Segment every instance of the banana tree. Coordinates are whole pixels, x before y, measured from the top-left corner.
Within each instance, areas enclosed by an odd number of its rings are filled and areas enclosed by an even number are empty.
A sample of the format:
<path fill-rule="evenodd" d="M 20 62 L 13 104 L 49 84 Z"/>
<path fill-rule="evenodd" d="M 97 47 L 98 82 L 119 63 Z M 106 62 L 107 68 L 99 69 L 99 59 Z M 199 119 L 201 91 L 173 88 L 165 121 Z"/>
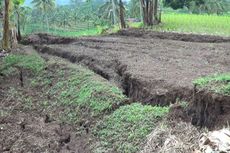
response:
<path fill-rule="evenodd" d="M 112 20 L 112 24 L 116 24 L 117 22 L 119 11 L 119 4 L 117 0 L 109 0 L 107 1 L 101 6 L 99 10 L 99 14 L 101 14 L 101 17 L 107 19 Z"/>

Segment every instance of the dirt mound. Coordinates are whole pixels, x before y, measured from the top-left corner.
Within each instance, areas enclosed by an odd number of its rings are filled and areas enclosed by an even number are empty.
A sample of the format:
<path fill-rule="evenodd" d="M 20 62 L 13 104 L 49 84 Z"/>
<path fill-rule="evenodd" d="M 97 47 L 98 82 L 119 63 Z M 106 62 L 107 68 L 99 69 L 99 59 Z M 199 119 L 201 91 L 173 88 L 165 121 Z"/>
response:
<path fill-rule="evenodd" d="M 226 37 L 214 36 L 206 35 L 188 34 L 184 34 L 168 32 L 158 32 L 150 30 L 138 29 L 125 29 L 127 30 L 122 30 L 120 31 L 116 34 L 114 35 L 119 35 L 133 37 L 141 37 L 148 38 L 161 39 L 165 39 L 182 41 L 191 42 L 216 43 L 226 42 L 230 42 L 230 37 Z"/>
<path fill-rule="evenodd" d="M 45 33 L 36 33 L 38 34 L 33 34 L 23 38 L 24 39 L 20 42 L 25 45 L 32 44 L 67 44 L 72 42 L 76 40 L 76 38 L 71 38 L 61 37 L 55 36 Z"/>

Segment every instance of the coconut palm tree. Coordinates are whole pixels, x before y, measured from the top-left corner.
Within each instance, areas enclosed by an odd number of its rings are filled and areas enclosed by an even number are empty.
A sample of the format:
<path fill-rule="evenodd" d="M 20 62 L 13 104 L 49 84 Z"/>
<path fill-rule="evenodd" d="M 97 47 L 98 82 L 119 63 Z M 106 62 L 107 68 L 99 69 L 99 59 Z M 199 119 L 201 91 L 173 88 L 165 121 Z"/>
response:
<path fill-rule="evenodd" d="M 16 24 L 17 22 L 16 26 L 17 24 L 17 38 L 19 42 L 21 40 L 21 36 L 20 23 L 20 18 L 22 13 L 24 9 L 21 5 L 23 4 L 25 0 L 13 0 L 13 6 L 14 12 L 17 18 Z"/>
<path fill-rule="evenodd" d="M 100 12 L 98 13 L 102 15 L 102 18 L 104 18 L 112 20 L 113 25 L 114 24 L 118 23 L 117 22 L 119 11 L 119 4 L 117 0 L 110 0 L 106 1 L 100 8 Z"/>
<path fill-rule="evenodd" d="M 120 17 L 120 22 L 121 28 L 126 28 L 125 17 L 124 18 L 125 14 L 125 8 L 123 4 L 123 1 L 121 0 L 119 0 L 119 11 L 120 9 L 119 13 Z"/>
<path fill-rule="evenodd" d="M 33 0 L 32 3 L 36 8 L 40 10 L 45 17 L 47 26 L 48 33 L 49 31 L 49 26 L 48 15 L 47 13 L 54 8 L 55 8 L 55 0 Z"/>
<path fill-rule="evenodd" d="M 138 18 L 142 19 L 142 9 L 141 5 L 140 0 L 131 0 L 129 4 L 130 10 L 129 9 L 131 17 Z"/>
<path fill-rule="evenodd" d="M 121 27 L 121 28 L 125 28 L 126 27 L 125 24 L 125 18 L 124 20 L 125 12 L 125 8 L 123 4 L 122 0 L 107 0 L 105 4 L 100 7 L 99 15 L 100 14 L 102 14 L 102 18 L 111 19 L 113 24 L 117 24 L 118 17 L 120 19 Z"/>

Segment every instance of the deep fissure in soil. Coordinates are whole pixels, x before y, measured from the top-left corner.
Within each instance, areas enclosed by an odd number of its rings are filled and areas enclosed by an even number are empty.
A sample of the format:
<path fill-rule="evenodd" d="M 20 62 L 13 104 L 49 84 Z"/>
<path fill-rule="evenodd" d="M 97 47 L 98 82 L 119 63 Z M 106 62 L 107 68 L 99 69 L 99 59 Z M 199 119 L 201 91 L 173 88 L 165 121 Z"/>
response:
<path fill-rule="evenodd" d="M 105 65 L 96 59 L 93 58 L 88 56 L 83 56 L 85 55 L 79 56 L 73 55 L 70 53 L 60 49 L 55 49 L 45 45 L 35 45 L 34 48 L 39 52 L 44 54 L 48 54 L 60 57 L 68 60 L 73 63 L 78 63 L 88 67 L 88 68 L 104 78 L 109 81 L 117 85 L 123 92 L 126 96 L 130 98 L 131 101 L 139 101 L 145 104 L 147 104 L 165 106 L 169 105 L 170 103 L 174 103 L 179 99 L 191 100 L 192 91 L 190 89 L 186 88 L 173 88 L 165 93 L 165 92 L 161 93 L 153 94 L 148 91 L 148 82 L 144 82 L 140 81 L 127 72 L 127 65 L 122 65 L 119 61 L 115 60 L 110 63 L 109 65 Z"/>
<path fill-rule="evenodd" d="M 160 105 L 162 106 L 177 102 L 179 100 L 190 101 L 194 103 L 192 107 L 200 111 L 193 112 L 193 122 L 197 125 L 201 125 L 201 123 L 210 124 L 208 117 L 210 113 L 205 112 L 205 108 L 199 103 L 194 102 L 194 92 L 192 84 L 192 80 L 199 77 L 215 73 L 221 73 L 230 71 L 228 66 L 230 63 L 230 56 L 227 51 L 230 47 L 228 43 L 223 43 L 229 41 L 229 38 L 211 36 L 191 35 L 151 32 L 147 31 L 126 30 L 114 35 L 98 37 L 86 37 L 74 39 L 67 39 L 45 35 L 44 39 L 42 35 L 37 36 L 35 35 L 28 38 L 25 42 L 33 45 L 38 52 L 57 56 L 68 60 L 74 63 L 82 64 L 109 81 L 115 84 L 129 97 L 131 101 L 139 101 L 145 104 Z"/>

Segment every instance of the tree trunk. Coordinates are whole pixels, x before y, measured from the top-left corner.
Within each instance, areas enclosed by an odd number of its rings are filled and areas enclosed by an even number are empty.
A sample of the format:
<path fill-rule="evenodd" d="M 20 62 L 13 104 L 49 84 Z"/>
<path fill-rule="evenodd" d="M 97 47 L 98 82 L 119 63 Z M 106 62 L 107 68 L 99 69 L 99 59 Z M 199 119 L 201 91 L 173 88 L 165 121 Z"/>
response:
<path fill-rule="evenodd" d="M 10 36 L 9 23 L 9 0 L 5 0 L 5 4 L 4 17 L 4 25 L 3 40 L 3 49 L 8 50 L 10 47 L 10 38 L 9 34 Z"/>
<path fill-rule="evenodd" d="M 126 28 L 126 25 L 124 17 L 124 8 L 122 0 L 119 0 L 120 14 L 120 21 L 122 30 L 124 28 Z"/>
<path fill-rule="evenodd" d="M 154 23 L 157 24 L 159 23 L 158 14 L 158 0 L 154 0 Z"/>
<path fill-rule="evenodd" d="M 46 20 L 47 30 L 49 34 L 49 26 L 48 17 L 46 13 L 45 18 L 46 16 Z"/>
<path fill-rule="evenodd" d="M 151 26 L 153 25 L 153 20 L 154 22 L 153 17 L 154 8 L 153 5 L 153 0 L 149 0 L 149 4 L 148 7 L 149 5 L 148 12 L 148 16 L 147 14 L 148 18 L 148 25 Z"/>
<path fill-rule="evenodd" d="M 22 39 L 21 35 L 20 24 L 20 15 L 18 11 L 17 13 L 17 40 L 20 41 L 21 41 L 21 37 Z"/>
<path fill-rule="evenodd" d="M 162 11 L 162 4 L 163 6 L 162 1 L 160 1 L 159 7 L 160 5 L 159 9 L 160 7 L 159 11 L 159 15 L 158 19 L 159 23 L 161 23 L 161 19 Z"/>
<path fill-rule="evenodd" d="M 116 9 L 114 0 L 112 0 L 112 4 L 113 18 L 113 24 L 116 24 Z"/>
<path fill-rule="evenodd" d="M 141 22 L 143 22 L 143 15 L 142 4 L 140 0 L 140 14 Z"/>
<path fill-rule="evenodd" d="M 143 19 L 144 25 L 148 26 L 152 26 L 154 23 L 157 24 L 159 23 L 157 14 L 158 12 L 158 0 L 140 0 L 142 9 L 143 17 Z"/>
<path fill-rule="evenodd" d="M 143 15 L 142 13 L 143 17 L 143 21 L 144 25 L 148 25 L 147 18 L 146 10 L 147 10 L 146 6 L 146 2 L 145 4 L 146 0 L 140 0 L 141 4 L 142 11 Z"/>

